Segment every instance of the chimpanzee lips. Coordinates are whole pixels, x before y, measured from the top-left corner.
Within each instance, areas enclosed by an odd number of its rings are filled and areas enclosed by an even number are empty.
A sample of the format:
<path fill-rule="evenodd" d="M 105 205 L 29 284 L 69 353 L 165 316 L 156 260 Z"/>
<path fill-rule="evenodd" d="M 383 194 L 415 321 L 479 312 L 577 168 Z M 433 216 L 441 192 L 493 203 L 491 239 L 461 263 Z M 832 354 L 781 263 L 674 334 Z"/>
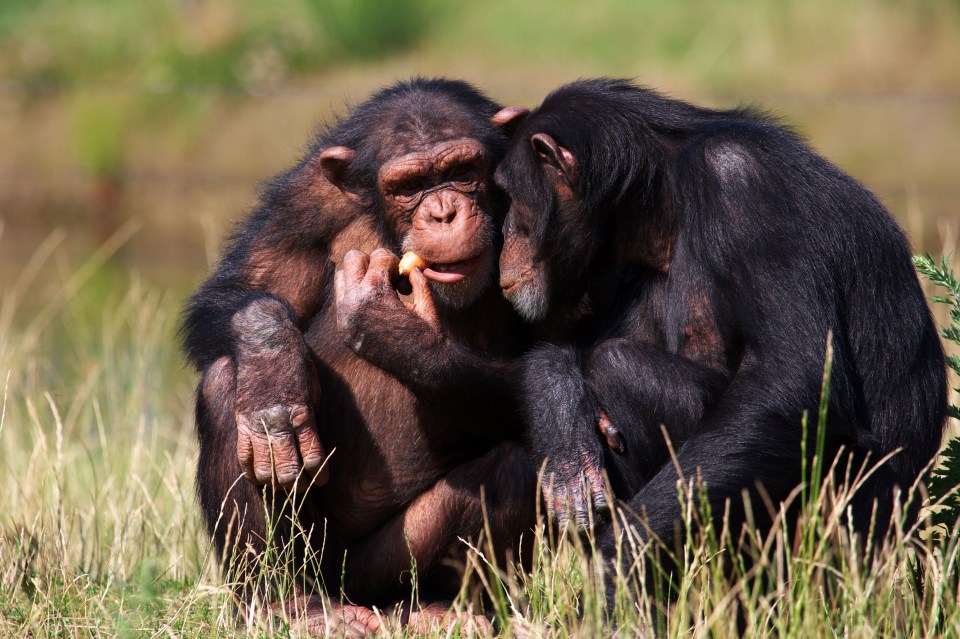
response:
<path fill-rule="evenodd" d="M 423 269 L 423 274 L 430 280 L 440 283 L 455 283 L 473 274 L 482 265 L 486 252 L 479 255 L 462 261 L 443 264 L 434 263 Z"/>

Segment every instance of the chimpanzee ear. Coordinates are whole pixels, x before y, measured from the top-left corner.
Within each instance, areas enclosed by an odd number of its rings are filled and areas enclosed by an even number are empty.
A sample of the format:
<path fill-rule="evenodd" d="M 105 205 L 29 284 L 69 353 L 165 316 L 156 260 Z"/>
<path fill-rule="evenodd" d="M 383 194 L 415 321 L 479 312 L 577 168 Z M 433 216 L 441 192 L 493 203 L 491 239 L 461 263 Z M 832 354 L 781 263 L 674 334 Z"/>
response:
<path fill-rule="evenodd" d="M 334 146 L 323 150 L 319 156 L 318 160 L 321 171 L 326 179 L 339 188 L 343 189 L 343 183 L 349 166 L 354 159 L 356 154 L 354 150 L 341 146 Z"/>
<path fill-rule="evenodd" d="M 517 128 L 526 118 L 530 113 L 529 109 L 519 106 L 507 106 L 502 109 L 492 116 L 490 121 L 495 126 L 499 128 L 508 135 L 512 135 Z"/>
<path fill-rule="evenodd" d="M 543 162 L 557 168 L 570 184 L 574 181 L 576 174 L 576 162 L 571 152 L 557 144 L 555 140 L 548 133 L 536 133 L 531 138 L 531 146 Z"/>

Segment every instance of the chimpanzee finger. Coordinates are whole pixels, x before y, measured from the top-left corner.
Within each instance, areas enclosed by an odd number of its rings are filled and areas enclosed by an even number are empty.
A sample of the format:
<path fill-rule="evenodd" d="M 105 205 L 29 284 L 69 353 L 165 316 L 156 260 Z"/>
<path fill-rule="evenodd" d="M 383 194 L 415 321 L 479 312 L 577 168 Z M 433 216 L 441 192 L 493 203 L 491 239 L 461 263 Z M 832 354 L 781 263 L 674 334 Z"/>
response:
<path fill-rule="evenodd" d="M 377 248 L 371 254 L 366 274 L 363 280 L 363 287 L 378 290 L 383 288 L 392 287 L 392 279 L 398 268 L 399 258 L 389 250 L 382 248 Z"/>
<path fill-rule="evenodd" d="M 348 295 L 346 284 L 346 276 L 343 269 L 336 269 L 334 276 L 334 298 L 336 321 L 338 330 L 349 333 L 358 304 L 358 296 L 356 288 L 352 289 Z"/>
<path fill-rule="evenodd" d="M 345 277 L 344 272 L 340 267 L 335 270 L 333 283 L 334 287 L 334 302 L 336 308 L 342 308 L 345 292 Z"/>
<path fill-rule="evenodd" d="M 578 478 L 568 491 L 570 495 L 570 508 L 574 523 L 578 531 L 584 531 L 589 530 L 592 521 L 591 512 L 590 494 L 588 490 L 588 483 L 584 475 L 581 473 Z"/>
<path fill-rule="evenodd" d="M 413 301 L 411 310 L 436 330 L 440 330 L 440 323 L 437 311 L 427 279 L 419 268 L 414 267 L 409 276 L 409 278 L 412 288 L 412 293 Z"/>
<path fill-rule="evenodd" d="M 237 452 L 238 461 L 244 476 L 251 482 L 256 482 L 256 475 L 254 469 L 254 451 L 251 439 L 249 425 L 239 421 L 247 418 L 238 416 L 238 431 Z"/>
<path fill-rule="evenodd" d="M 370 256 L 363 252 L 355 249 L 347 252 L 343 259 L 342 268 L 344 280 L 343 287 L 344 292 L 361 284 L 367 272 L 370 262 Z"/>
<path fill-rule="evenodd" d="M 619 453 L 624 453 L 626 448 L 624 436 L 601 408 L 598 414 L 598 428 L 604 436 L 609 447 Z"/>
<path fill-rule="evenodd" d="M 610 506 L 607 497 L 605 487 L 605 483 L 602 472 L 602 467 L 588 454 L 584 455 L 583 475 L 587 485 L 586 487 L 593 512 L 595 516 L 608 516 L 610 513 Z"/>
<path fill-rule="evenodd" d="M 275 482 L 286 489 L 294 484 L 301 467 L 301 462 L 297 444 L 297 440 L 290 423 L 291 415 L 288 407 L 280 404 L 250 414 L 251 426 L 251 440 L 254 450 L 254 471 L 258 482 L 263 484 Z"/>
<path fill-rule="evenodd" d="M 299 455 L 297 438 L 292 430 L 273 434 L 267 434 L 270 451 L 270 459 L 272 463 L 273 477 L 277 484 L 283 488 L 288 489 L 294 487 L 301 469 L 301 463 Z M 257 469 L 259 475 L 261 470 L 259 465 Z"/>
<path fill-rule="evenodd" d="M 311 410 L 305 406 L 298 406 L 291 410 L 290 417 L 293 430 L 297 439 L 300 456 L 303 466 L 305 476 L 300 478 L 297 483 L 298 492 L 304 492 L 311 483 L 321 486 L 328 482 L 328 471 L 324 465 L 325 453 L 316 431 L 314 418 Z"/>
<path fill-rule="evenodd" d="M 551 489 L 546 489 L 545 499 L 556 523 L 557 527 L 562 529 L 566 524 L 568 520 L 568 514 L 570 507 L 566 490 L 564 486 L 557 484 Z"/>

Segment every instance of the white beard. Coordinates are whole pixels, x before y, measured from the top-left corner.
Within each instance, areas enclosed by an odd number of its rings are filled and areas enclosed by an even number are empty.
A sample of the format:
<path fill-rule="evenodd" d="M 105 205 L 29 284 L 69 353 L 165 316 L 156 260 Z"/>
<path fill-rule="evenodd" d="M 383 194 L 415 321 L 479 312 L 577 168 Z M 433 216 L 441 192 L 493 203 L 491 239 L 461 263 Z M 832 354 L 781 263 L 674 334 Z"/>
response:
<path fill-rule="evenodd" d="M 506 296 L 519 315 L 527 322 L 536 322 L 545 319 L 548 309 L 548 302 L 546 292 L 546 283 L 543 277 L 540 275 L 527 282 L 523 283 Z"/>

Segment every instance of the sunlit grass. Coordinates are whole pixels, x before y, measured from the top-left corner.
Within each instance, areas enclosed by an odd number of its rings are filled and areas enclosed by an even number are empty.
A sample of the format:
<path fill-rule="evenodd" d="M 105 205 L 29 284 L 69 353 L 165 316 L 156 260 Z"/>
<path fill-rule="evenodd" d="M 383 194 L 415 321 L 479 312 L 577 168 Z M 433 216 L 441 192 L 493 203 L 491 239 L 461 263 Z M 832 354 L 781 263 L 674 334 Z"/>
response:
<path fill-rule="evenodd" d="M 173 337 L 180 302 L 174 296 L 143 283 L 136 275 L 108 276 L 110 254 L 122 243 L 123 233 L 78 268 L 62 270 L 54 262 L 61 236 L 53 235 L 18 282 L 4 289 L 0 309 L 0 556 L 0 637 L 93 636 L 289 636 L 297 633 L 297 619 L 238 614 L 226 583 L 222 583 L 192 494 L 196 449 L 192 419 L 192 377 L 180 364 Z M 528 572 L 513 565 L 492 565 L 484 539 L 472 540 L 465 585 L 454 609 L 494 615 L 502 637 L 609 636 L 611 619 L 624 637 L 647 633 L 669 637 L 951 636 L 960 632 L 957 531 L 939 537 L 896 529 L 884 550 L 867 558 L 838 523 L 858 477 L 837 486 L 828 471 L 820 470 L 827 479 L 823 490 L 797 491 L 804 516 L 796 529 L 779 522 L 768 535 L 748 534 L 743 556 L 729 552 L 739 532 L 711 525 L 697 486 L 688 483 L 677 488 L 686 513 L 685 544 L 674 559 L 684 568 L 674 577 L 671 604 L 637 605 L 661 600 L 639 576 L 657 568 L 646 555 L 629 571 L 606 575 L 592 550 L 594 540 L 561 535 L 543 525 L 522 542 L 532 547 L 533 564 Z M 275 576 L 290 591 L 288 548 L 271 546 L 262 579 Z M 604 609 L 603 580 L 613 578 L 620 587 L 613 611 Z M 657 548 L 622 529 L 624 548 Z M 55 285 L 40 285 L 33 274 L 52 269 Z M 405 634 L 391 621 L 386 635 Z M 105 276 L 113 290 L 98 283 Z"/>

